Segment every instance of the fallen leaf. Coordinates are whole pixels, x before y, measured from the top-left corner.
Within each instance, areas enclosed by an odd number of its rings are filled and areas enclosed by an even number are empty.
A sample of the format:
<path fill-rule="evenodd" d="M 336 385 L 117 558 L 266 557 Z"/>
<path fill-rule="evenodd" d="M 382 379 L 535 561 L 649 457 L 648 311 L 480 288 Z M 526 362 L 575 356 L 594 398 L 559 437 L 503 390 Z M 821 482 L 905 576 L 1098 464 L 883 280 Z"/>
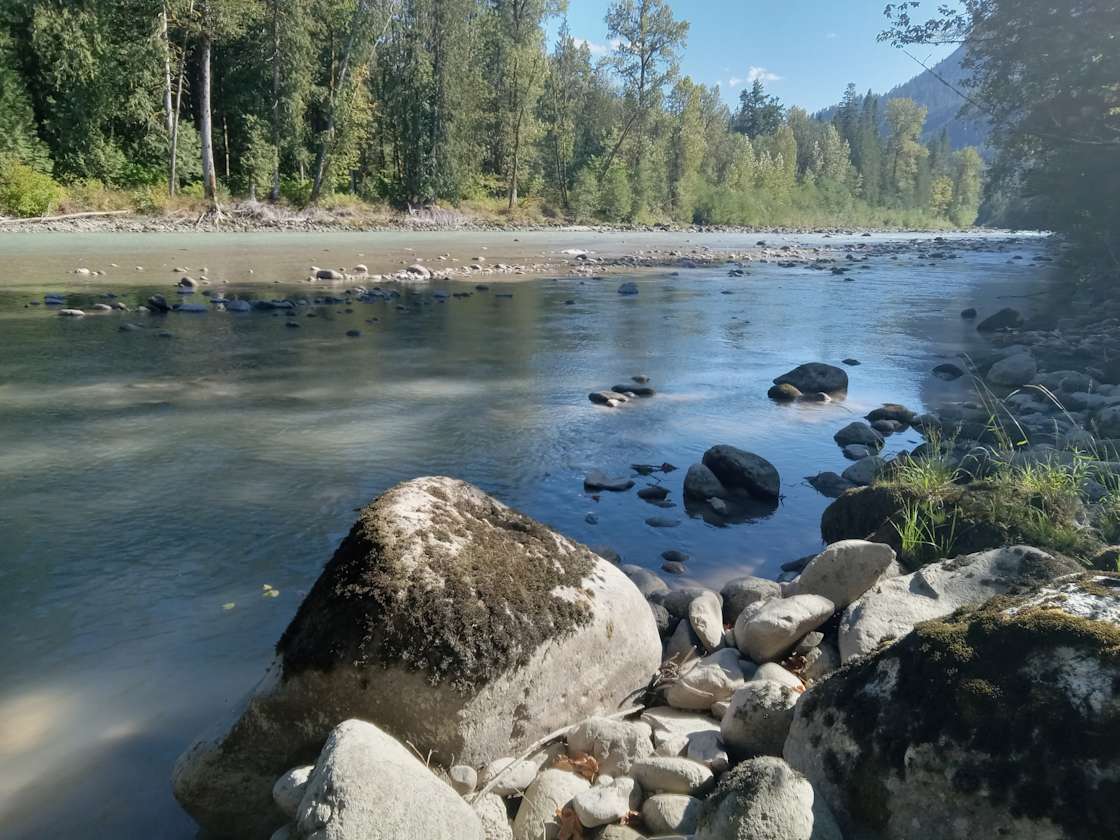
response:
<path fill-rule="evenodd" d="M 583 827 L 570 803 L 557 812 L 557 818 L 559 825 L 559 830 L 557 840 L 583 840 L 584 836 L 583 831 Z"/>
<path fill-rule="evenodd" d="M 574 773 L 581 776 L 587 780 L 593 782 L 599 773 L 598 761 L 592 756 L 587 754 L 579 753 L 575 755 L 561 755 L 553 762 L 553 768 Z"/>

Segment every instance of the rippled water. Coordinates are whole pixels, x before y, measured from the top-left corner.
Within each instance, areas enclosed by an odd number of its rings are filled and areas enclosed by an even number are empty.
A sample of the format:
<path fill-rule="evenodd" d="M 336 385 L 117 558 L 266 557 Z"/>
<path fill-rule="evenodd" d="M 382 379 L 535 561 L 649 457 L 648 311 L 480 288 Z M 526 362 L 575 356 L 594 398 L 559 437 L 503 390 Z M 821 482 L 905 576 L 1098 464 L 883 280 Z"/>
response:
<path fill-rule="evenodd" d="M 846 466 L 831 433 L 882 401 L 897 400 L 917 408 L 959 388 L 932 379 L 929 368 L 974 345 L 974 330 L 956 315 L 965 306 L 995 307 L 1034 277 L 1028 261 L 1040 240 L 1026 239 L 929 265 L 912 254 L 873 260 L 848 283 L 827 273 L 757 264 L 741 279 L 713 267 L 638 275 L 639 296 L 618 296 L 619 274 L 600 281 L 563 276 L 529 280 L 441 303 L 419 288 L 397 302 L 313 307 L 298 330 L 267 314 L 173 314 L 158 320 L 174 337 L 117 330 L 128 314 L 68 320 L 27 304 L 47 291 L 73 291 L 78 304 L 112 291 L 131 304 L 168 286 L 174 264 L 208 265 L 211 276 L 238 279 L 252 266 L 259 279 L 295 283 L 324 248 L 338 259 L 397 264 L 414 247 L 436 253 L 513 246 L 508 235 L 402 235 L 101 237 L 43 234 L 0 239 L 0 633 L 0 818 L 5 837 L 190 837 L 195 829 L 169 796 L 169 766 L 188 741 L 251 686 L 279 634 L 361 505 L 397 481 L 423 473 L 459 476 L 579 540 L 619 550 L 625 561 L 658 568 L 662 551 L 674 547 L 692 555 L 689 580 L 712 584 L 751 571 L 773 576 L 781 563 L 819 547 L 819 516 L 827 502 L 803 481 L 805 475 Z M 677 500 L 684 469 L 715 443 L 731 443 L 768 457 L 784 477 L 782 506 L 762 521 L 720 528 L 678 509 L 663 511 L 629 493 L 590 498 L 581 487 L 587 468 L 625 474 L 630 463 L 673 463 L 683 468 L 665 479 Z M 764 396 L 771 378 L 805 360 L 837 361 L 856 356 L 848 401 L 814 406 L 776 406 Z M 562 248 L 744 247 L 758 238 L 521 234 L 524 255 L 554 253 Z M 660 394 L 615 411 L 590 405 L 585 395 L 639 373 L 650 375 Z M 115 260 L 127 268 L 79 283 L 71 269 Z M 678 517 L 680 527 L 655 530 L 643 521 L 654 514 Z M 823 243 L 819 238 L 767 237 L 772 243 Z M 917 442 L 906 433 L 889 441 L 891 451 Z M 432 288 L 470 290 L 473 284 L 437 283 Z"/>

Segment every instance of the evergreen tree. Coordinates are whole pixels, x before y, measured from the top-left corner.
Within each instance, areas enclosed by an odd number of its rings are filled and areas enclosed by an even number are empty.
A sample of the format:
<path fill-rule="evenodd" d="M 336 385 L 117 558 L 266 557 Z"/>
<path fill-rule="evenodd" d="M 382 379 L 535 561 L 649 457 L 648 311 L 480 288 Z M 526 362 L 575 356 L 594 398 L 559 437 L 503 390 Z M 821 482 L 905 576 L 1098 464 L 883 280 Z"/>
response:
<path fill-rule="evenodd" d="M 762 80 L 756 79 L 749 90 L 743 90 L 740 95 L 740 104 L 733 123 L 734 130 L 744 134 L 753 139 L 757 137 L 776 133 L 784 117 L 784 109 L 777 97 L 766 95 Z"/>
<path fill-rule="evenodd" d="M 50 164 L 48 149 L 37 134 L 33 109 L 24 81 L 16 65 L 16 61 L 10 38 L 0 30 L 0 159 L 15 160 L 41 170 L 49 170 Z"/>

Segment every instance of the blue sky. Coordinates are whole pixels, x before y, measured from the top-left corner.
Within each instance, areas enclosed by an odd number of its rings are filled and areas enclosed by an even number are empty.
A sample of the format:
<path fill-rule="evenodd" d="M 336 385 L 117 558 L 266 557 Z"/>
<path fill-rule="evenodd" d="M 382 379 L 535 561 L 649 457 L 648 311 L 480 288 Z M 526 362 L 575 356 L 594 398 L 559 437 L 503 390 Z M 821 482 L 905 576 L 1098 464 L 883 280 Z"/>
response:
<path fill-rule="evenodd" d="M 881 93 L 921 72 L 921 68 L 900 51 L 875 41 L 884 24 L 883 10 L 886 0 L 669 0 L 677 18 L 690 21 L 688 43 L 681 60 L 682 73 L 707 86 L 718 82 L 727 102 L 736 102 L 741 89 L 757 76 L 786 103 L 815 111 L 837 102 L 849 80 L 863 92 L 870 88 Z M 569 0 L 568 20 L 573 36 L 587 40 L 598 55 L 608 50 L 604 16 L 610 0 Z M 951 48 L 920 48 L 914 55 L 932 64 L 951 53 Z"/>

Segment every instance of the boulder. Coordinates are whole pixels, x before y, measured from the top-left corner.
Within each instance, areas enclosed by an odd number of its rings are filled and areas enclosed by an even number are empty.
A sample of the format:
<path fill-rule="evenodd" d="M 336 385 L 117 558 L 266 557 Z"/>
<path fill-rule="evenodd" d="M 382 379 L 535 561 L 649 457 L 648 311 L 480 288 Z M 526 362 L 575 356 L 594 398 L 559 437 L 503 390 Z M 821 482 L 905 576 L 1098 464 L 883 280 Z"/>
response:
<path fill-rule="evenodd" d="M 831 545 L 809 562 L 796 581 L 796 592 L 800 594 L 816 594 L 828 599 L 838 608 L 843 608 L 861 596 L 895 565 L 895 552 L 889 545 L 859 540 L 845 540 Z"/>
<path fill-rule="evenodd" d="M 1096 426 L 1098 433 L 1101 437 L 1115 439 L 1120 438 L 1120 406 L 1111 406 L 1103 409 L 1096 415 Z"/>
<path fill-rule="evenodd" d="M 621 295 L 628 296 L 639 295 L 639 290 L 637 284 L 631 281 L 628 281 L 623 283 L 619 286 L 617 292 Z"/>
<path fill-rule="evenodd" d="M 482 827 L 485 840 L 512 840 L 513 835 L 505 804 L 502 798 L 495 794 L 489 793 L 472 801 L 471 806 L 478 817 Z"/>
<path fill-rule="evenodd" d="M 277 780 L 272 790 L 273 800 L 285 817 L 294 820 L 297 814 L 298 808 L 306 790 L 308 781 L 314 769 L 310 764 L 290 770 Z"/>
<path fill-rule="evenodd" d="M 616 823 L 641 804 L 641 791 L 633 779 L 625 777 L 613 780 L 610 784 L 599 784 L 577 794 L 571 801 L 572 807 L 582 826 L 586 828 L 594 828 L 611 823 Z"/>
<path fill-rule="evenodd" d="M 723 486 L 734 491 L 739 491 L 756 498 L 771 500 L 779 499 L 780 492 L 780 478 L 778 472 L 771 463 L 757 455 L 728 445 L 717 445 L 705 452 L 702 462 L 716 477 Z"/>
<path fill-rule="evenodd" d="M 1014 308 L 1007 307 L 981 321 L 976 328 L 979 332 L 994 332 L 1006 329 L 1014 329 L 1020 327 L 1023 322 L 1022 314 Z"/>
<path fill-rule="evenodd" d="M 673 793 L 697 796 L 705 795 L 711 788 L 714 782 L 713 774 L 710 769 L 699 763 L 686 758 L 654 756 L 636 761 L 631 770 L 631 776 L 637 781 L 644 791 L 651 793 Z"/>
<path fill-rule="evenodd" d="M 799 690 L 770 679 L 750 680 L 732 696 L 729 707 L 724 715 L 720 726 L 721 738 L 733 758 L 744 758 L 762 755 L 780 756 L 793 719 L 793 711 L 801 694 Z"/>
<path fill-rule="evenodd" d="M 777 402 L 792 402 L 796 401 L 804 395 L 797 388 L 790 384 L 786 383 L 772 385 L 768 391 L 767 396 L 771 399 Z"/>
<path fill-rule="evenodd" d="M 590 788 L 590 783 L 581 776 L 562 770 L 550 769 L 542 772 L 525 793 L 513 824 L 513 840 L 555 840 L 559 830 L 559 813 L 572 799 Z"/>
<path fill-rule="evenodd" d="M 367 840 L 372 837 L 399 840 L 484 840 L 481 823 L 473 810 L 458 794 L 438 778 L 405 746 L 374 725 L 363 721 L 349 720 L 338 725 L 330 735 L 307 783 L 307 789 L 298 809 L 294 837 L 321 840 Z"/>
<path fill-rule="evenodd" d="M 818 595 L 806 594 L 780 599 L 774 599 L 749 606 L 737 619 L 734 629 L 734 637 L 739 650 L 758 664 L 779 659 L 795 647 L 798 641 L 809 632 L 817 628 L 831 617 L 835 608 L 832 602 Z"/>
<path fill-rule="evenodd" d="M 597 760 L 599 772 L 615 776 L 626 775 L 635 761 L 653 755 L 652 730 L 648 723 L 623 721 L 600 717 L 593 717 L 579 724 L 567 737 L 568 752 L 572 755 L 579 754 L 591 755 Z"/>
<path fill-rule="evenodd" d="M 958 366 L 950 363 L 944 363 L 933 367 L 932 372 L 936 377 L 945 381 L 953 381 L 965 375 L 965 371 Z"/>
<path fill-rule="evenodd" d="M 822 797 L 817 794 L 809 780 L 794 770 L 780 758 L 760 757 L 743 762 L 722 778 L 716 790 L 701 806 L 692 840 L 843 840 L 839 826 Z"/>
<path fill-rule="evenodd" d="M 979 604 L 989 599 L 1075 571 L 1081 567 L 1072 561 L 1058 558 L 1034 548 L 1019 546 L 991 550 L 930 564 L 911 574 L 882 580 L 847 608 L 842 615 L 839 633 L 839 647 L 843 663 L 876 650 L 885 642 L 899 639 L 907 635 L 917 623 L 947 616 L 959 608 Z"/>
<path fill-rule="evenodd" d="M 686 499 L 705 501 L 709 498 L 723 498 L 730 494 L 713 472 L 703 464 L 693 464 L 688 469 L 684 479 L 683 492 Z"/>
<path fill-rule="evenodd" d="M 743 576 L 726 582 L 720 592 L 723 599 L 723 614 L 724 622 L 733 626 L 738 617 L 746 607 L 753 603 L 771 598 L 780 597 L 780 587 L 775 581 L 752 576 Z"/>
<path fill-rule="evenodd" d="M 839 446 L 846 447 L 852 445 L 861 445 L 876 452 L 884 446 L 884 440 L 882 435 L 863 422 L 853 422 L 841 429 L 834 435 L 834 439 Z"/>
<path fill-rule="evenodd" d="M 702 801 L 688 795 L 674 794 L 656 794 L 648 799 L 642 806 L 641 811 L 642 819 L 647 829 L 656 835 L 671 834 L 690 834 L 695 830 Z"/>
<path fill-rule="evenodd" d="M 729 699 L 737 688 L 741 687 L 749 675 L 744 669 L 739 658 L 739 652 L 734 648 L 726 648 L 687 665 L 678 678 L 669 684 L 665 691 L 666 701 L 674 708 L 693 711 L 706 711 L 716 702 Z M 748 668 L 753 673 L 753 665 Z"/>
<path fill-rule="evenodd" d="M 823 363 L 806 363 L 772 380 L 775 385 L 789 384 L 803 393 L 821 392 L 826 394 L 847 391 L 849 382 L 847 373 L 841 368 Z"/>
<path fill-rule="evenodd" d="M 873 534 L 902 509 L 905 500 L 895 489 L 881 486 L 857 487 L 840 495 L 822 514 L 821 525 L 821 534 L 824 541 L 829 544 L 848 539 L 863 539 Z"/>
<path fill-rule="evenodd" d="M 809 691 L 798 706 L 785 751 L 786 761 L 805 774 L 826 799 L 849 836 L 873 836 L 893 840 L 908 838 L 1013 838 L 1031 840 L 1120 838 L 1120 810 L 1115 804 L 1120 773 L 1120 706 L 1115 689 L 1120 682 L 1120 578 L 1087 572 L 919 625 L 903 641 L 845 668 Z"/>
<path fill-rule="evenodd" d="M 477 781 L 501 797 L 520 796 L 532 783 L 541 768 L 536 762 L 525 759 L 518 759 L 511 757 L 502 757 L 486 763 Z"/>
<path fill-rule="evenodd" d="M 272 826 L 270 787 L 282 772 L 315 754 L 335 724 L 356 716 L 375 723 L 439 763 L 479 764 L 525 745 L 575 719 L 614 710 L 659 667 L 662 649 L 653 615 L 638 590 L 620 570 L 586 548 L 503 505 L 465 482 L 438 477 L 417 479 L 391 489 L 366 508 L 320 576 L 277 646 L 278 655 L 260 684 L 227 721 L 182 754 L 173 773 L 174 794 L 183 806 L 207 831 L 244 837 L 265 836 Z"/>
<path fill-rule="evenodd" d="M 635 584 L 642 596 L 648 598 L 656 593 L 667 593 L 669 589 L 668 585 L 654 572 L 633 564 L 624 564 L 618 568 Z"/>
<path fill-rule="evenodd" d="M 902 405 L 893 403 L 886 403 L 868 413 L 865 417 L 867 421 L 873 423 L 878 421 L 887 420 L 894 421 L 904 425 L 909 425 L 913 420 L 916 415 L 913 411 Z"/>
<path fill-rule="evenodd" d="M 870 456 L 856 461 L 841 474 L 842 479 L 859 486 L 871 485 L 887 465 L 885 460 L 877 456 Z"/>
<path fill-rule="evenodd" d="M 592 469 L 584 476 L 584 489 L 591 492 L 605 491 L 614 492 L 624 492 L 632 488 L 635 482 L 627 477 L 611 477 L 601 470 Z"/>
<path fill-rule="evenodd" d="M 335 281 L 340 281 L 345 279 L 343 274 L 333 269 L 318 269 L 315 273 L 315 278 L 320 280 Z"/>
<path fill-rule="evenodd" d="M 721 643 L 724 635 L 722 612 L 722 603 L 720 597 L 715 592 L 706 591 L 691 601 L 688 608 L 688 618 L 694 631 L 707 651 L 714 651 Z"/>
<path fill-rule="evenodd" d="M 685 740 L 697 733 L 708 731 L 719 733 L 719 722 L 706 714 L 679 710 L 665 706 L 651 707 L 642 713 L 640 720 L 651 727 L 655 745 L 659 745 L 683 735 Z"/>
<path fill-rule="evenodd" d="M 1023 352 L 1010 356 L 995 363 L 988 372 L 987 379 L 991 384 L 1006 387 L 1020 387 L 1033 381 L 1038 371 L 1036 362 L 1032 354 Z"/>
<path fill-rule="evenodd" d="M 811 486 L 823 495 L 829 498 L 838 498 L 848 491 L 858 486 L 834 472 L 828 471 L 807 478 Z"/>

